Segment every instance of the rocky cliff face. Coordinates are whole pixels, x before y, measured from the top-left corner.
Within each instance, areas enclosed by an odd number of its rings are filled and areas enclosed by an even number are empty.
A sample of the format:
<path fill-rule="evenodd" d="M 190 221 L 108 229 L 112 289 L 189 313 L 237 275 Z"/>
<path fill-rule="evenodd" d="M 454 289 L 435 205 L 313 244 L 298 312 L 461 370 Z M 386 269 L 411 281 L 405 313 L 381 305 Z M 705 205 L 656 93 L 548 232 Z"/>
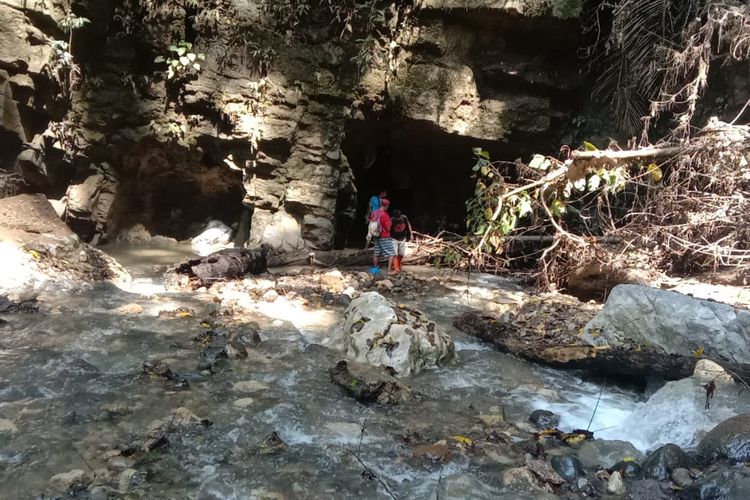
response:
<path fill-rule="evenodd" d="M 463 202 L 470 188 L 471 146 L 481 145 L 508 159 L 559 143 L 565 132 L 564 124 L 580 114 L 585 90 L 575 52 L 579 44 L 578 15 L 582 6 L 578 0 L 425 0 L 415 3 L 372 2 L 371 11 L 352 21 L 350 35 L 343 14 L 323 2 L 292 18 L 266 2 L 246 0 L 215 0 L 184 8 L 173 2 L 89 1 L 48 1 L 0 0 L 0 155 L 0 191 L 33 190 L 59 200 L 63 217 L 85 241 L 110 240 L 133 225 L 142 224 L 151 232 L 182 238 L 190 236 L 211 216 L 231 224 L 239 219 L 244 205 L 252 208 L 250 243 L 268 242 L 278 250 L 331 247 L 334 241 L 346 242 L 363 210 L 363 200 L 379 185 L 389 187 L 406 210 L 435 227 L 461 221 Z M 156 56 L 176 58 L 178 75 L 167 79 L 165 64 L 153 62 Z M 182 41 L 193 43 L 180 54 L 190 60 L 184 66 L 170 46 Z M 71 13 L 92 22 L 71 29 Z"/>

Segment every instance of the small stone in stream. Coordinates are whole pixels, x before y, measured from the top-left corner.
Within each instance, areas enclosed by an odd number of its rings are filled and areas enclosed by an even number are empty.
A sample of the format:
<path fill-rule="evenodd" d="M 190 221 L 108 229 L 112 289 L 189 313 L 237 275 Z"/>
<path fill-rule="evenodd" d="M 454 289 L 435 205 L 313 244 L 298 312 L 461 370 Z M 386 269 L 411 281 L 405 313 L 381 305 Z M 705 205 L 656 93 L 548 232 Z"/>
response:
<path fill-rule="evenodd" d="M 408 386 L 400 382 L 389 373 L 387 369 L 342 360 L 328 370 L 332 382 L 341 387 L 351 396 L 362 404 L 377 403 L 384 405 L 396 405 L 412 398 L 412 393 Z"/>
<path fill-rule="evenodd" d="M 634 460 L 640 460 L 643 455 L 630 443 L 626 441 L 594 439 L 595 440 L 584 441 L 577 453 L 577 457 L 585 467 L 599 467 L 607 469 L 613 465 L 627 458 L 631 458 Z"/>
<path fill-rule="evenodd" d="M 607 486 L 607 492 L 614 495 L 624 495 L 626 491 L 625 485 L 622 477 L 619 472 L 615 471 L 610 476 Z"/>
<path fill-rule="evenodd" d="M 627 500 L 674 500 L 676 497 L 672 487 L 671 483 L 663 482 L 652 479 L 643 479 L 639 480 L 629 480 L 627 487 Z M 694 500 L 701 497 L 687 497 L 679 496 L 682 498 Z"/>
<path fill-rule="evenodd" d="M 137 473 L 135 469 L 130 468 L 122 471 L 118 477 L 118 489 L 120 493 L 127 493 L 134 481 L 134 479 Z"/>
<path fill-rule="evenodd" d="M 206 370 L 213 371 L 215 364 L 221 359 L 225 359 L 228 357 L 227 352 L 224 346 L 208 346 L 201 354 L 201 360 L 197 368 L 199 370 Z"/>
<path fill-rule="evenodd" d="M 726 461 L 733 464 L 750 461 L 750 413 L 732 417 L 717 425 L 705 435 L 698 445 L 697 453 L 700 461 L 705 464 L 722 461 Z"/>
<path fill-rule="evenodd" d="M 643 477 L 661 480 L 665 480 L 669 478 L 671 472 L 677 468 L 689 468 L 695 466 L 695 461 L 678 446 L 670 443 L 659 448 L 650 454 L 642 464 L 642 471 Z"/>
<path fill-rule="evenodd" d="M 143 446 L 143 450 L 148 452 L 165 447 L 169 444 L 169 441 L 165 434 L 161 433 L 154 433 L 152 436 L 147 438 L 144 442 Z"/>
<path fill-rule="evenodd" d="M 610 468 L 610 472 L 618 471 L 623 477 L 637 477 L 640 475 L 642 468 L 637 462 L 630 460 L 626 461 L 624 460 L 617 463 Z"/>
<path fill-rule="evenodd" d="M 567 481 L 572 481 L 578 476 L 582 475 L 583 467 L 579 460 L 573 456 L 569 455 L 563 455 L 561 456 L 553 456 L 551 459 L 551 465 L 556 472 Z"/>
<path fill-rule="evenodd" d="M 560 421 L 560 416 L 550 411 L 546 410 L 539 409 L 532 412 L 528 420 L 536 426 L 541 429 L 553 429 L 557 427 Z"/>
<path fill-rule="evenodd" d="M 337 293 L 341 293 L 344 288 L 344 277 L 340 271 L 336 270 L 332 270 L 321 275 L 319 279 L 320 286 L 332 292 Z"/>
<path fill-rule="evenodd" d="M 262 299 L 263 300 L 267 302 L 275 302 L 279 297 L 279 295 L 277 291 L 272 289 L 267 291 L 263 294 Z"/>
<path fill-rule="evenodd" d="M 246 408 L 251 406 L 255 403 L 253 398 L 241 398 L 239 399 L 238 399 L 233 402 L 233 406 L 240 408 Z"/>
<path fill-rule="evenodd" d="M 147 374 L 169 379 L 175 376 L 170 367 L 167 363 L 157 360 L 147 361 L 143 363 L 143 370 L 145 374 Z"/>
<path fill-rule="evenodd" d="M 258 452 L 261 454 L 272 454 L 280 452 L 284 450 L 286 446 L 276 431 L 274 431 L 266 437 L 258 446 Z"/>
<path fill-rule="evenodd" d="M 378 280 L 376 285 L 379 292 L 384 292 L 391 291 L 394 287 L 394 285 L 392 281 L 388 279 L 381 279 L 383 280 Z"/>
<path fill-rule="evenodd" d="M 576 483 L 576 487 L 580 490 L 584 490 L 588 488 L 589 484 L 589 480 L 584 477 L 582 477 L 577 479 Z"/>
<path fill-rule="evenodd" d="M 267 390 L 270 387 L 266 384 L 258 381 L 252 380 L 248 380 L 246 381 L 238 381 L 233 384 L 233 389 L 238 392 L 255 392 Z"/>
<path fill-rule="evenodd" d="M 448 463 L 453 457 L 453 453 L 445 441 L 436 442 L 438 443 L 417 446 L 413 452 L 413 458 L 426 462 L 431 465 L 435 465 Z"/>
<path fill-rule="evenodd" d="M 702 384 L 713 382 L 718 383 L 733 383 L 734 379 L 727 373 L 725 369 L 715 362 L 705 358 L 697 360 L 692 377 Z"/>
<path fill-rule="evenodd" d="M 15 433 L 19 430 L 16 425 L 13 421 L 6 419 L 0 419 L 0 434 L 5 433 L 11 434 Z"/>
<path fill-rule="evenodd" d="M 138 315 L 143 313 L 143 307 L 140 305 L 135 303 L 126 304 L 121 306 L 116 309 L 116 314 L 121 315 Z"/>
<path fill-rule="evenodd" d="M 505 426 L 506 422 L 504 416 L 499 413 L 489 413 L 487 414 L 481 414 L 477 417 L 486 425 L 492 427 Z"/>
<path fill-rule="evenodd" d="M 58 491 L 64 493 L 73 493 L 84 490 L 91 484 L 92 480 L 90 474 L 85 471 L 79 469 L 75 469 L 68 472 L 55 475 L 49 481 L 51 486 Z"/>
<path fill-rule="evenodd" d="M 531 458 L 531 455 L 527 454 L 525 458 L 525 464 L 541 481 L 554 485 L 559 485 L 565 482 L 565 479 L 558 474 L 552 467 L 542 460 Z"/>
<path fill-rule="evenodd" d="M 189 387 L 189 382 L 184 378 L 174 373 L 167 363 L 157 360 L 143 362 L 143 373 L 153 377 L 157 377 L 174 382 L 174 389 L 185 389 Z"/>
<path fill-rule="evenodd" d="M 684 468 L 677 468 L 671 472 L 671 477 L 672 481 L 680 488 L 685 488 L 691 485 L 693 481 L 691 474 L 689 470 Z"/>
<path fill-rule="evenodd" d="M 107 462 L 107 468 L 111 470 L 117 471 L 121 471 L 127 469 L 132 468 L 134 464 L 134 460 L 120 455 L 120 456 L 111 457 Z"/>
<path fill-rule="evenodd" d="M 528 467 L 518 467 L 505 470 L 503 473 L 502 480 L 503 485 L 507 486 L 515 490 L 530 491 L 536 492 L 543 491 L 552 492 L 551 488 L 545 484 L 546 489 L 542 487 L 534 474 L 530 471 Z"/>
<path fill-rule="evenodd" d="M 512 449 L 522 454 L 530 454 L 533 456 L 545 456 L 546 454 L 543 444 L 535 440 L 525 440 L 519 442 L 513 443 L 511 446 Z"/>

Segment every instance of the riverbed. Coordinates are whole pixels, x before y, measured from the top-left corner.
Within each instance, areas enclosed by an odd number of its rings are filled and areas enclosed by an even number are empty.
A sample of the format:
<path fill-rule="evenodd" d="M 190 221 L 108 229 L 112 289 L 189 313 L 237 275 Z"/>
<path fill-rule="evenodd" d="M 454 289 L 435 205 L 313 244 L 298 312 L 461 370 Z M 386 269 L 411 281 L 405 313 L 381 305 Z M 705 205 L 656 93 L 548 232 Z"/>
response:
<path fill-rule="evenodd" d="M 164 265 L 189 256 L 189 249 L 179 247 L 110 249 L 135 278 L 125 289 L 102 283 L 76 293 L 45 292 L 38 313 L 1 315 L 8 322 L 0 325 L 0 420 L 7 427 L 0 431 L 0 476 L 4 498 L 26 498 L 55 493 L 48 482 L 52 476 L 77 468 L 135 498 L 239 499 L 244 498 L 487 498 L 520 498 L 503 487 L 501 478 L 506 458 L 459 453 L 433 464 L 415 459 L 413 443 L 456 442 L 454 437 L 487 431 L 487 416 L 500 415 L 508 423 L 528 428 L 528 416 L 534 409 L 547 409 L 561 415 L 560 430 L 589 429 L 599 438 L 628 440 L 643 452 L 661 444 L 658 433 L 648 432 L 635 420 L 650 395 L 662 385 L 657 381 L 645 387 L 598 379 L 580 373 L 544 368 L 500 352 L 452 327 L 453 318 L 468 308 L 497 308 L 504 292 L 509 298 L 525 291 L 509 279 L 483 275 L 446 277 L 445 272 L 427 268 L 410 268 L 412 275 L 444 284 L 413 299 L 410 305 L 426 312 L 454 339 L 458 358 L 446 366 L 428 370 L 406 380 L 417 396 L 416 401 L 393 407 L 364 406 L 330 383 L 327 368 L 343 355 L 324 346 L 329 328 L 342 318 L 344 305 L 301 306 L 282 300 L 260 304 L 244 318 L 259 327 L 261 341 L 250 358 L 221 361 L 211 372 L 200 368 L 202 347 L 195 339 L 222 322 L 214 296 L 206 292 L 176 293 L 165 291 L 159 279 Z M 129 455 L 117 451 L 139 447 L 156 421 L 173 418 L 177 408 L 185 408 L 204 422 L 169 430 L 168 447 Z M 697 435 L 725 417 L 725 411 L 693 428 L 694 420 L 683 421 L 684 429 L 668 436 L 683 446 L 692 446 Z M 165 361 L 189 386 L 143 374 L 143 363 L 150 360 Z M 275 432 L 284 444 L 269 451 L 266 439 Z M 159 315 L 180 308 L 192 310 L 190 315 Z M 135 303 L 140 314 L 130 314 L 118 308 Z M 273 269 L 277 277 L 300 269 Z"/>

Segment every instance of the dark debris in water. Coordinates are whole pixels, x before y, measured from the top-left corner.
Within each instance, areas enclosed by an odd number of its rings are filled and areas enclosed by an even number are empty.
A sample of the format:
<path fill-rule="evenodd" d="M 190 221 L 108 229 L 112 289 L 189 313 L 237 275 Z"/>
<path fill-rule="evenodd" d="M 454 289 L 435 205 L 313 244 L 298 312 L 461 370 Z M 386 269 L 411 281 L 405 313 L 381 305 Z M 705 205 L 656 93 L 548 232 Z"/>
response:
<path fill-rule="evenodd" d="M 0 313 L 34 313 L 39 311 L 39 304 L 35 298 L 19 301 L 13 301 L 4 295 L 0 295 Z M 4 321 L 0 319 L 0 324 L 4 323 Z"/>

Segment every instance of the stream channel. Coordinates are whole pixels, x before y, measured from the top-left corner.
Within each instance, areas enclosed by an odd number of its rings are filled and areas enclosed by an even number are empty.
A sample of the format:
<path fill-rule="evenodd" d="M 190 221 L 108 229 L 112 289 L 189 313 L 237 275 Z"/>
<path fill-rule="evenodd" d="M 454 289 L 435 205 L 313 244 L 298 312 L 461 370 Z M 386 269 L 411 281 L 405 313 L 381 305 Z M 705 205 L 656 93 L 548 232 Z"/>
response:
<path fill-rule="evenodd" d="M 646 391 L 604 383 L 578 373 L 544 368 L 502 353 L 456 330 L 450 322 L 467 307 L 483 308 L 485 298 L 502 289 L 514 294 L 521 289 L 507 279 L 475 274 L 469 292 L 457 285 L 448 292 L 420 295 L 412 305 L 426 312 L 454 339 L 458 358 L 450 365 L 420 373 L 406 381 L 420 397 L 416 401 L 389 408 L 359 404 L 330 382 L 327 370 L 342 355 L 323 347 L 328 328 L 342 317 L 344 306 L 301 308 L 279 301 L 262 307 L 254 315 L 262 340 L 255 357 L 222 362 L 212 374 L 197 369 L 201 349 L 192 339 L 206 330 L 204 320 L 217 305 L 210 294 L 167 293 L 160 284 L 160 266 L 183 259 L 190 253 L 182 247 L 150 248 L 113 248 L 112 253 L 135 277 L 126 291 L 104 283 L 78 293 L 47 292 L 39 313 L 0 315 L 5 323 L 0 322 L 0 421 L 13 423 L 0 432 L 0 479 L 3 499 L 37 498 L 54 493 L 49 484 L 50 477 L 76 468 L 112 476 L 127 470 L 124 498 L 185 498 L 208 499 L 270 498 L 391 498 L 383 483 L 399 498 L 525 498 L 502 487 L 503 458 L 459 456 L 433 467 L 412 459 L 405 437 L 419 435 L 427 443 L 467 434 L 477 426 L 478 415 L 503 413 L 508 422 L 528 425 L 529 412 L 543 407 L 561 415 L 560 430 L 591 429 L 597 438 L 628 440 L 643 452 L 669 440 L 687 448 L 695 445 L 696 435 L 735 412 L 670 418 L 681 399 L 701 396 L 677 393 L 650 407 L 645 401 L 660 385 L 649 385 Z M 188 426 L 170 434 L 167 448 L 107 463 L 111 450 L 142 442 L 152 422 L 165 419 L 182 406 L 213 424 Z M 174 371 L 189 380 L 190 387 L 180 391 L 170 382 L 141 375 L 144 360 L 166 360 Z M 275 453 L 259 452 L 259 444 L 274 430 L 286 445 Z M 183 306 L 195 310 L 194 317 L 159 317 L 158 312 Z M 142 315 L 117 315 L 116 308 L 133 302 L 143 307 Z M 380 480 L 367 479 L 352 452 L 356 452 Z M 411 270 L 423 278 L 436 275 L 437 270 L 422 268 Z"/>

